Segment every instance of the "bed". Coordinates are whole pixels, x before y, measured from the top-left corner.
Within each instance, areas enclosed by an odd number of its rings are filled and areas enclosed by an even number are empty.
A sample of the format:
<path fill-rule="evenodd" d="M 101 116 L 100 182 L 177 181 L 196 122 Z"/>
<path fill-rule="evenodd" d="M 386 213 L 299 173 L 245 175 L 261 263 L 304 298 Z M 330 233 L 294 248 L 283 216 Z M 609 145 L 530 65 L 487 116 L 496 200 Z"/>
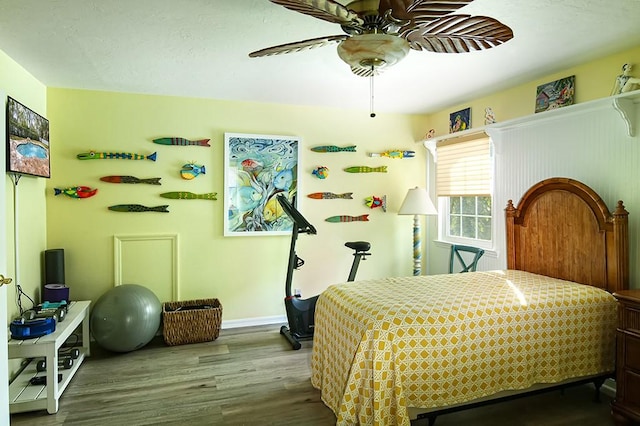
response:
<path fill-rule="evenodd" d="M 426 417 L 431 424 L 439 414 L 501 398 L 538 391 L 544 388 L 593 381 L 599 386 L 605 378 L 613 376 L 615 365 L 616 302 L 611 293 L 628 287 L 629 275 L 627 212 L 620 200 L 612 214 L 600 197 L 585 184 L 566 178 L 550 178 L 535 185 L 526 192 L 516 208 L 510 200 L 506 208 L 507 270 L 445 275 L 388 278 L 332 285 L 320 295 L 316 308 L 311 382 L 321 393 L 323 402 L 335 412 L 338 425 L 409 425 L 412 419 Z"/>

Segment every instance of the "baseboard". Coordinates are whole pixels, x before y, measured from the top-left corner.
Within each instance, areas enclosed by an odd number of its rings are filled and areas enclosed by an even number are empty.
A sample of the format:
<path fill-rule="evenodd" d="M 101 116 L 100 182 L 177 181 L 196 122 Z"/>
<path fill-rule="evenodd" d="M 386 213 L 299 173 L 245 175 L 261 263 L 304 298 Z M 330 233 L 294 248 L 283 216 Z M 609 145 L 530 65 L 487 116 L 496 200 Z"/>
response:
<path fill-rule="evenodd" d="M 286 315 L 281 315 L 279 316 L 261 317 L 255 318 L 251 318 L 235 320 L 223 320 L 221 323 L 221 329 L 227 329 L 245 327 L 265 325 L 276 324 L 286 324 L 287 320 Z"/>
<path fill-rule="evenodd" d="M 609 396 L 613 398 L 615 398 L 616 394 L 616 384 L 615 380 L 611 379 L 607 379 L 603 384 L 601 388 L 602 392 Z"/>

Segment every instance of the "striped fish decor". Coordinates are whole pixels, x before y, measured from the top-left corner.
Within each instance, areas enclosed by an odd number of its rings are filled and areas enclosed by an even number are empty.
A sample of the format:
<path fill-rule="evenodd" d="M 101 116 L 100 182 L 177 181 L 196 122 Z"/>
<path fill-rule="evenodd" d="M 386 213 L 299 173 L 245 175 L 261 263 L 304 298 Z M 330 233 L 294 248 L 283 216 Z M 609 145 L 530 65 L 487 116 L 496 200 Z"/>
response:
<path fill-rule="evenodd" d="M 77 154 L 77 158 L 81 160 L 104 159 L 115 159 L 138 160 L 146 160 L 156 161 L 157 153 L 155 152 L 151 154 L 147 155 L 133 153 L 119 152 L 100 152 L 91 151 Z"/>
<path fill-rule="evenodd" d="M 310 149 L 314 152 L 323 153 L 348 152 L 356 152 L 356 146 L 354 145 L 352 146 L 340 147 L 333 145 L 325 145 L 321 146 L 317 146 Z"/>
<path fill-rule="evenodd" d="M 163 138 L 152 139 L 154 143 L 163 145 L 180 146 L 201 146 L 210 147 L 209 143 L 210 139 L 190 140 L 180 137 L 165 137 Z"/>
<path fill-rule="evenodd" d="M 101 181 L 106 182 L 114 183 L 135 184 L 142 183 L 144 184 L 161 185 L 161 177 L 149 178 L 138 178 L 134 176 L 124 175 L 112 175 L 110 176 L 104 176 L 100 178 Z"/>
<path fill-rule="evenodd" d="M 353 196 L 353 192 L 342 193 L 340 194 L 335 193 L 331 192 L 315 192 L 317 193 L 312 193 L 308 194 L 308 197 L 314 199 L 353 199 L 352 194 Z"/>
<path fill-rule="evenodd" d="M 369 215 L 367 214 L 363 214 L 365 215 L 356 216 L 352 216 L 344 215 L 334 216 L 326 218 L 325 221 L 332 223 L 352 222 L 363 221 L 365 222 L 370 220 L 368 219 Z"/>
<path fill-rule="evenodd" d="M 351 167 L 348 167 L 344 169 L 345 172 L 352 173 L 374 173 L 372 172 L 386 173 L 387 171 L 387 166 L 372 167 L 364 166 L 355 166 Z"/>
<path fill-rule="evenodd" d="M 175 191 L 162 193 L 159 195 L 164 198 L 173 199 L 185 199 L 189 200 L 198 199 L 213 200 L 217 200 L 217 193 L 213 192 L 209 193 L 197 194 L 191 192 L 183 191 Z"/>
<path fill-rule="evenodd" d="M 109 210 L 119 212 L 131 212 L 135 213 L 144 212 L 156 212 L 169 213 L 168 205 L 163 205 L 151 207 L 146 206 L 138 204 L 121 204 L 119 205 L 113 205 L 108 207 Z"/>

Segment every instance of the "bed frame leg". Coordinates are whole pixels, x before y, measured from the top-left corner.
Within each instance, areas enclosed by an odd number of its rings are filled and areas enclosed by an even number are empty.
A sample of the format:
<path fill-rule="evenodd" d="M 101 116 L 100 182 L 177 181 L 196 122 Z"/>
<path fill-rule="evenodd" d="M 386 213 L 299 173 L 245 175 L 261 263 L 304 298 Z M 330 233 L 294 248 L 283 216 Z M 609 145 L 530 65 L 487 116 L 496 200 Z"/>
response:
<path fill-rule="evenodd" d="M 600 403 L 601 402 L 600 395 L 600 389 L 604 383 L 605 379 L 603 378 L 598 378 L 593 381 L 595 387 L 594 402 Z"/>

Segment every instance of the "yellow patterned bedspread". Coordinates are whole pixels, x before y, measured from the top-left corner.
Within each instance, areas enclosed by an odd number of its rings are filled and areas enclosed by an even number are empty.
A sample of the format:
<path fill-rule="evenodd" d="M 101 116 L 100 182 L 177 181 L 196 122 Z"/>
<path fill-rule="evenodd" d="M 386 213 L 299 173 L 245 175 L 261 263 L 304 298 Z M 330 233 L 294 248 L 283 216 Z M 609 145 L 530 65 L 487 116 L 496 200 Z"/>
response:
<path fill-rule="evenodd" d="M 616 301 L 610 294 L 596 288 L 515 270 L 445 275 L 391 278 L 333 285 L 320 295 L 316 308 L 312 364 L 312 384 L 322 392 L 322 401 L 336 413 L 338 425 L 410 425 L 406 407 L 432 408 L 461 403 L 506 390 L 525 389 L 537 383 L 554 383 L 570 378 L 614 371 L 615 355 Z"/>

